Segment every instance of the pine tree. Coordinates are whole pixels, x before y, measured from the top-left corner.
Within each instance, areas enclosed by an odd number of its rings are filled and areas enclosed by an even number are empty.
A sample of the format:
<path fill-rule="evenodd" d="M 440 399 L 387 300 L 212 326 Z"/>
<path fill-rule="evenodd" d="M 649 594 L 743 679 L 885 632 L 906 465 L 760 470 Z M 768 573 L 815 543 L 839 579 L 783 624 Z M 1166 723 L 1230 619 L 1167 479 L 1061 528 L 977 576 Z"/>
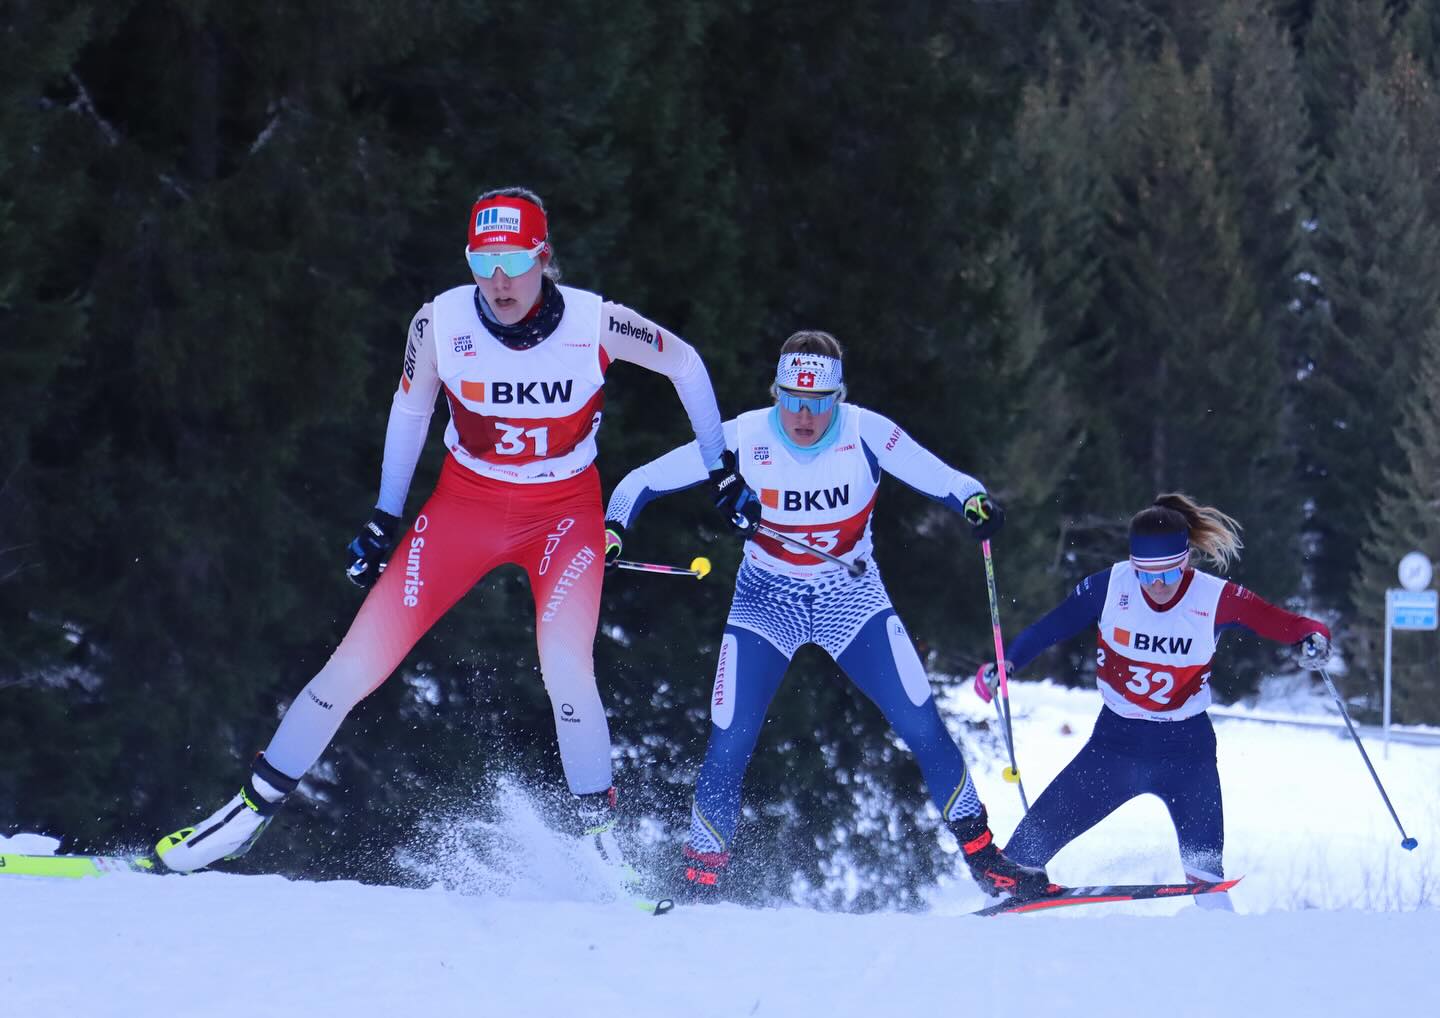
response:
<path fill-rule="evenodd" d="M 1313 12 L 1304 32 L 1302 68 L 1315 145 L 1321 156 L 1334 155 L 1338 132 L 1371 77 L 1385 72 L 1393 63 L 1394 53 L 1386 0 L 1315 0 Z"/>
<path fill-rule="evenodd" d="M 1217 96 L 1223 111 L 1227 143 L 1222 150 L 1221 174 L 1236 189 L 1242 203 L 1237 218 L 1243 256 L 1252 267 L 1262 303 L 1262 330 L 1281 338 L 1287 364 L 1295 357 L 1297 275 L 1306 267 L 1304 190 L 1313 171 L 1312 156 L 1306 145 L 1308 125 L 1296 54 L 1288 34 L 1262 7 L 1239 0 L 1229 0 L 1218 13 L 1211 55 Z"/>
<path fill-rule="evenodd" d="M 60 627 L 66 635 L 65 668 L 84 682 L 57 692 L 69 722 L 60 745 L 85 745 L 105 762 L 77 776 L 63 760 L 39 761 L 21 775 L 26 815 L 87 845 L 118 832 L 156 834 L 238 779 L 239 765 L 272 726 L 279 689 L 291 696 L 335 637 L 327 628 L 353 595 L 337 583 L 339 553 L 320 567 L 312 552 L 345 541 L 325 526 L 334 505 L 365 506 L 370 479 L 357 480 L 350 436 L 378 426 L 354 398 L 370 371 L 364 353 L 389 264 L 385 249 L 397 222 L 399 182 L 423 188 L 424 178 L 364 144 L 362 119 L 346 127 L 347 99 L 336 86 L 351 58 L 305 51 L 316 39 L 347 38 L 358 18 L 318 19 L 311 34 L 236 8 L 178 18 L 161 9 L 129 8 L 92 20 L 93 33 L 54 75 L 55 105 L 74 112 L 86 146 L 50 156 L 56 166 L 71 160 L 87 182 L 82 223 L 72 227 L 68 254 L 81 270 L 78 298 L 92 309 L 83 343 L 72 348 L 49 384 L 66 398 L 32 427 L 24 454 L 39 506 L 66 506 L 31 518 L 46 587 L 29 595 L 28 628 Z M 102 810 L 83 790 L 106 781 Z M 117 769 L 135 780 L 117 788 L 107 782 Z M 383 25 L 391 47 L 405 37 Z"/>
<path fill-rule="evenodd" d="M 1440 559 L 1440 326 L 1439 322 L 1424 335 L 1415 378 L 1396 391 L 1405 408 L 1397 439 L 1403 456 L 1399 469 L 1387 471 L 1361 551 L 1349 602 L 1353 613 L 1349 626 L 1357 651 L 1345 677 L 1347 690 L 1369 694 L 1372 704 L 1379 705 L 1383 655 L 1385 591 L 1396 585 L 1396 566 L 1402 556 L 1417 549 L 1435 561 Z M 1403 632 L 1395 634 L 1392 653 L 1393 711 L 1397 723 L 1435 724 L 1440 718 L 1440 658 L 1433 633 Z"/>
<path fill-rule="evenodd" d="M 73 739 L 73 732 L 84 730 L 95 687 L 93 663 L 74 653 L 83 633 L 68 610 L 74 595 L 58 588 L 52 524 L 82 515 L 74 492 L 50 466 L 51 456 L 75 454 L 53 443 L 51 426 L 77 413 L 66 378 L 91 347 L 87 331 L 93 306 L 86 293 L 87 276 L 98 254 L 97 215 L 102 211 L 88 193 L 85 166 L 106 144 L 94 128 L 99 118 L 87 95 L 75 92 L 66 74 L 93 31 L 88 11 L 78 5 L 22 4 L 7 7 L 6 31 L 0 34 L 0 338 L 0 633 L 0 698 L 0 742 L 6 746 L 6 766 L 0 776 L 0 814 L 29 818 L 36 776 L 76 773 L 75 780 L 47 789 L 51 817 L 92 814 L 113 761 L 113 739 Z M 92 428 L 83 433 L 92 446 L 103 440 Z"/>
<path fill-rule="evenodd" d="M 1425 68 L 1432 79 L 1440 77 L 1440 13 L 1434 5 L 1423 0 L 1409 0 L 1403 5 L 1404 9 L 1397 19 L 1398 29 L 1403 35 L 1411 52 Z"/>
<path fill-rule="evenodd" d="M 1083 573 L 1068 550 L 1068 538 L 1075 517 L 1066 495 L 1084 445 L 1087 396 L 1079 380 L 1089 374 L 1085 365 L 1100 342 L 1094 331 L 1094 308 L 1101 282 L 1100 237 L 1108 178 L 1102 156 L 1105 126 L 1096 119 L 1096 103 L 1110 82 L 1103 60 L 1084 56 L 1075 74 L 1067 74 L 1061 63 L 1059 43 L 1046 43 L 1053 56 L 1044 83 L 1027 86 L 1011 139 L 999 158 L 1025 186 L 1016 197 L 1013 255 L 1003 248 L 998 275 L 1007 280 L 1014 334 L 1005 345 L 1012 357 L 1002 369 L 1010 413 L 1005 430 L 1004 495 L 1024 527 L 998 544 L 1006 562 L 1001 577 L 1002 619 L 1010 635 L 1051 606 Z M 962 663 L 966 673 L 994 654 L 983 646 Z"/>
<path fill-rule="evenodd" d="M 1416 165 L 1422 167 L 1440 167 L 1440 91 L 1435 78 L 1415 56 L 1408 52 L 1401 52 L 1385 78 L 1385 88 L 1394 100 Z M 1427 215 L 1431 223 L 1440 222 L 1440 175 L 1430 172 L 1420 175 L 1426 196 Z"/>
<path fill-rule="evenodd" d="M 1235 220 L 1240 236 L 1243 270 L 1254 283 L 1259 303 L 1259 330 L 1276 359 L 1274 372 L 1267 367 L 1267 377 L 1282 396 L 1269 404 L 1275 416 L 1266 466 L 1252 478 L 1269 495 L 1249 511 L 1246 559 L 1265 556 L 1264 568 L 1246 573 L 1267 597 L 1279 600 L 1302 589 L 1303 550 L 1295 535 L 1303 519 L 1303 496 L 1290 494 L 1295 473 L 1295 396 L 1287 382 L 1302 362 L 1301 309 L 1312 295 L 1305 281 L 1313 277 L 1313 258 L 1309 252 L 1304 191 L 1313 173 L 1313 156 L 1306 144 L 1309 126 L 1297 62 L 1291 39 L 1280 23 L 1258 5 L 1230 1 L 1218 13 L 1210 58 L 1223 118 L 1225 142 L 1220 149 L 1220 174 L 1239 201 Z M 1256 654 L 1251 662 L 1263 667 L 1263 658 Z"/>
<path fill-rule="evenodd" d="M 1424 190 L 1396 105 L 1376 80 L 1361 93 L 1350 119 L 1335 138 L 1335 156 L 1316 188 L 1316 265 L 1323 302 L 1306 327 L 1311 367 L 1301 385 L 1301 453 L 1308 493 L 1314 504 L 1311 532 L 1320 545 L 1314 560 L 1318 595 L 1332 605 L 1342 604 L 1348 591 L 1368 516 L 1384 471 L 1400 467 L 1395 433 L 1400 411 L 1393 396 L 1414 373 L 1419 342 L 1435 322 L 1440 305 L 1440 286 L 1427 268 L 1440 252 L 1425 210 Z"/>
<path fill-rule="evenodd" d="M 84 341 L 85 308 L 78 294 L 84 277 L 84 251 L 67 250 L 66 242 L 84 229 L 83 180 L 78 170 L 53 166 L 85 147 L 81 112 L 65 110 L 46 92 L 56 85 L 85 36 L 85 19 L 74 12 L 47 26 L 35 9 L 20 9 L 18 21 L 0 40 L 0 134 L 7 142 L 0 150 L 0 317 L 7 341 L 0 348 L 0 370 L 5 398 L 0 401 L 0 535 L 0 593 L 10 584 L 25 583 L 41 559 L 33 544 L 33 519 L 54 509 L 38 501 L 27 450 L 44 417 L 55 412 L 54 380 Z M 40 634 L 20 624 L 25 597 L 5 609 L 8 637 L 0 651 L 0 681 L 14 681 L 31 647 L 25 637 Z M 46 627 L 50 635 L 64 643 L 59 627 Z"/>
<path fill-rule="evenodd" d="M 1273 480 L 1286 470 L 1280 431 L 1278 354 L 1275 337 L 1265 331 L 1257 284 L 1243 255 L 1238 196 L 1219 170 L 1227 149 L 1221 114 L 1206 65 L 1187 75 L 1172 48 L 1154 62 L 1130 60 L 1117 80 L 1128 116 L 1118 122 L 1109 166 L 1113 181 L 1104 246 L 1104 283 L 1096 308 L 1096 334 L 1105 337 L 1083 383 L 1098 405 L 1087 421 L 1092 443 L 1086 450 L 1087 472 L 1074 485 L 1075 511 L 1115 520 L 1115 533 L 1098 532 L 1113 562 L 1126 519 L 1161 491 L 1183 490 L 1234 515 L 1247 526 L 1249 550 L 1233 577 L 1264 591 L 1287 590 L 1293 574 L 1293 552 L 1284 539 L 1285 497 Z M 1243 687 L 1252 671 L 1235 668 L 1217 683 L 1224 695 Z M 1244 458 L 1228 453 L 1245 448 Z"/>

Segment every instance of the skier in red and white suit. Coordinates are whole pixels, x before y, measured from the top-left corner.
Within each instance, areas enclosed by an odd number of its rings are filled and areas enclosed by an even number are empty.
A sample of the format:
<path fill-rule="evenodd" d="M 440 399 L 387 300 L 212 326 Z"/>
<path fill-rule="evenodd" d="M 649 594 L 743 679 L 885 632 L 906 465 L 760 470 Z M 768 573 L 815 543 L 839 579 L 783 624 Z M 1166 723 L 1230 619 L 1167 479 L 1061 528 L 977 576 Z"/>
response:
<path fill-rule="evenodd" d="M 691 345 L 630 310 L 587 291 L 556 285 L 545 209 L 534 193 L 511 187 L 482 195 L 472 210 L 466 254 L 475 282 L 440 293 L 412 318 L 400 380 L 389 419 L 377 509 L 350 549 L 348 576 L 371 591 L 331 659 L 297 696 L 242 791 L 211 818 L 162 839 L 156 850 L 170 869 L 189 871 L 244 852 L 329 743 L 349 710 L 388 677 L 423 634 L 485 574 L 506 563 L 526 569 L 534 596 L 539 660 L 554 716 L 564 772 L 591 825 L 607 823 L 612 799 L 609 730 L 592 667 L 606 544 L 599 480 L 594 464 L 607 368 L 619 359 L 668 375 L 674 384 L 716 485 L 730 479 L 716 505 L 729 516 L 748 492 L 721 461 L 724 445 L 720 416 L 705 366 Z M 437 487 L 402 536 L 400 518 L 436 400 L 442 391 L 451 413 L 444 437 L 448 452 Z"/>

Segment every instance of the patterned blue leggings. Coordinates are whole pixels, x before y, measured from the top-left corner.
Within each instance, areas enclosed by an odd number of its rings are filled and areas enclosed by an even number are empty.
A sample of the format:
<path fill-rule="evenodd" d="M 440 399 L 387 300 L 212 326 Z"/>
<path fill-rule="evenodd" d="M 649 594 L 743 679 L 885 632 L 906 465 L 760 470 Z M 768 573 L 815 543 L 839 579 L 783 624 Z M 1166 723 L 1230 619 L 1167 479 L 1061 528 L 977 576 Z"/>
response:
<path fill-rule="evenodd" d="M 709 742 L 696 787 L 688 846 L 697 853 L 727 853 L 738 821 L 743 776 L 752 755 L 767 709 L 781 682 L 794 651 L 782 652 L 774 643 L 750 629 L 731 624 L 726 627 L 712 698 L 712 723 Z M 890 724 L 916 757 L 934 801 L 946 819 L 975 815 L 981 808 L 961 753 L 944 726 L 930 692 L 928 679 L 900 620 L 888 606 L 873 614 L 839 653 L 831 655 L 861 691 L 879 707 Z"/>

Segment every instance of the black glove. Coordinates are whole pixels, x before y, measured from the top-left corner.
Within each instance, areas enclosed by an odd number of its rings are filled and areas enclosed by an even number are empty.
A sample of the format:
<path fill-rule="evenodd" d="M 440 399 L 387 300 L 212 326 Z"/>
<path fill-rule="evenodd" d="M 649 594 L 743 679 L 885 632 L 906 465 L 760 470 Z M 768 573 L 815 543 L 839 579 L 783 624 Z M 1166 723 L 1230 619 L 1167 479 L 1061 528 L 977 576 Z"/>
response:
<path fill-rule="evenodd" d="M 760 521 L 762 506 L 752 489 L 748 487 L 738 470 L 736 456 L 732 450 L 726 449 L 722 455 L 720 465 L 710 471 L 709 475 L 714 494 L 714 504 L 725 516 L 730 525 L 742 534 L 753 534 Z"/>
<path fill-rule="evenodd" d="M 1331 654 L 1331 641 L 1322 633 L 1314 632 L 1309 634 L 1295 645 L 1297 649 L 1300 666 L 1309 669 L 1323 669 L 1328 665 Z"/>
<path fill-rule="evenodd" d="M 1003 528 L 1005 514 L 1000 505 L 986 493 L 982 492 L 971 496 L 965 502 L 963 508 L 964 518 L 971 528 L 970 535 L 977 541 L 988 540 Z"/>
<path fill-rule="evenodd" d="M 372 588 L 385 568 L 386 561 L 400 531 L 401 522 L 399 518 L 377 508 L 360 532 L 346 548 L 349 558 L 346 573 L 351 582 L 364 589 Z"/>
<path fill-rule="evenodd" d="M 621 555 L 625 530 L 624 525 L 615 520 L 608 520 L 605 524 L 605 565 L 607 569 L 612 568 Z"/>

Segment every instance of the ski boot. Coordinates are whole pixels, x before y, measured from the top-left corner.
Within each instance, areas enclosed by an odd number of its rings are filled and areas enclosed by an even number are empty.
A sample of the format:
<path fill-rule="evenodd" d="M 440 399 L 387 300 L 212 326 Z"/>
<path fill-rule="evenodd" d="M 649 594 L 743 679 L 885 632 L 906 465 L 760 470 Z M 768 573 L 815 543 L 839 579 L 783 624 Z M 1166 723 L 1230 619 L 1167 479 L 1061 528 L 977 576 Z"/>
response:
<path fill-rule="evenodd" d="M 1235 912 L 1229 891 L 1217 893 L 1199 894 L 1192 898 L 1197 908 L 1216 911 Z M 1185 875 L 1187 884 L 1213 883 L 1224 880 L 1219 863 L 1213 864 L 1215 873 L 1187 863 L 1185 867 Z"/>
<path fill-rule="evenodd" d="M 689 903 L 712 902 L 719 900 L 719 886 L 730 857 L 730 852 L 699 852 L 687 843 L 683 850 L 684 862 L 680 872 L 681 880 L 676 896 L 679 900 Z"/>
<path fill-rule="evenodd" d="M 622 887 L 628 893 L 637 893 L 640 885 L 640 875 L 626 860 L 617 840 L 615 829 L 618 817 L 616 788 L 612 787 L 604 791 L 577 795 L 577 816 L 583 839 L 591 840 L 602 861 L 617 873 Z"/>
<path fill-rule="evenodd" d="M 244 855 L 258 839 L 299 781 L 278 771 L 259 754 L 256 759 L 252 772 L 240 792 L 215 813 L 195 826 L 183 828 L 163 838 L 156 844 L 154 852 L 165 870 L 184 873 L 202 869 L 222 859 L 233 859 Z"/>
<path fill-rule="evenodd" d="M 1044 869 L 1019 864 L 1006 857 L 994 843 L 993 835 L 989 828 L 987 811 L 983 807 L 978 815 L 950 820 L 947 825 L 959 843 L 966 862 L 976 882 L 986 894 L 992 897 L 1016 896 L 1022 898 L 1043 897 L 1053 887 Z"/>

